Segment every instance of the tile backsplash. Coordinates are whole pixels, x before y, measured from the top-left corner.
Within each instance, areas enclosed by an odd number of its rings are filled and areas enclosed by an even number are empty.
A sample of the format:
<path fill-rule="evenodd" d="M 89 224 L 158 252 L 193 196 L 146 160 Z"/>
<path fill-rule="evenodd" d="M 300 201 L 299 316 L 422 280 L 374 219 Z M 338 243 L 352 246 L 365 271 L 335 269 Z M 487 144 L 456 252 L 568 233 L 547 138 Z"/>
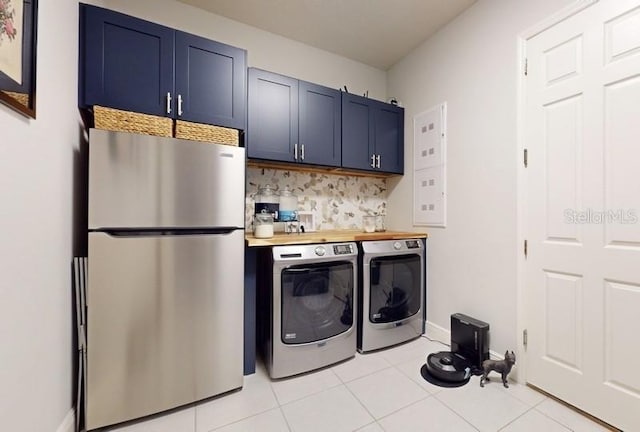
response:
<path fill-rule="evenodd" d="M 345 229 L 362 229 L 362 216 L 375 214 L 386 215 L 387 189 L 386 179 L 306 172 L 289 171 L 248 167 L 247 172 L 246 191 L 245 224 L 248 231 L 253 230 L 254 198 L 259 188 L 268 184 L 278 192 L 288 186 L 298 199 L 298 210 L 311 212 L 315 217 L 316 230 Z"/>

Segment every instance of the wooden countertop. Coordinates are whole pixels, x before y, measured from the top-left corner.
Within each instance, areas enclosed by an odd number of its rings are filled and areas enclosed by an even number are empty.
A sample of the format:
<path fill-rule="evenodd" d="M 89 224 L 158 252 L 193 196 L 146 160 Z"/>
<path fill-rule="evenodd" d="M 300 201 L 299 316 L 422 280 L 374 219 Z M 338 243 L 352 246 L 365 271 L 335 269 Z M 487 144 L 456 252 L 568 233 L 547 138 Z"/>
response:
<path fill-rule="evenodd" d="M 301 244 L 325 243 L 355 241 L 382 240 L 394 240 L 414 238 L 428 238 L 427 233 L 408 232 L 396 231 L 386 231 L 382 232 L 366 233 L 360 230 L 330 230 L 324 231 L 296 234 L 276 233 L 272 238 L 262 239 L 255 238 L 252 232 L 245 235 L 246 242 L 249 247 L 271 246 Z"/>

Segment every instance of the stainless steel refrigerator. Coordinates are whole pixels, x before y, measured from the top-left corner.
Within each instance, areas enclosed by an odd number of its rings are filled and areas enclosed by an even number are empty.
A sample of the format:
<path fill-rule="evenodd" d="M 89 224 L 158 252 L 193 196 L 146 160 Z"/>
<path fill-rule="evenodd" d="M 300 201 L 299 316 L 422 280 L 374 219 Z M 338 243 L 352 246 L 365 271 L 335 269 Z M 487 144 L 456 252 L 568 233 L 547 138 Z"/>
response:
<path fill-rule="evenodd" d="M 86 426 L 88 430 L 127 421 L 187 404 L 241 387 L 243 383 L 243 323 L 245 154 L 243 148 L 207 143 L 91 129 L 89 141 L 89 226 L 86 312 Z"/>

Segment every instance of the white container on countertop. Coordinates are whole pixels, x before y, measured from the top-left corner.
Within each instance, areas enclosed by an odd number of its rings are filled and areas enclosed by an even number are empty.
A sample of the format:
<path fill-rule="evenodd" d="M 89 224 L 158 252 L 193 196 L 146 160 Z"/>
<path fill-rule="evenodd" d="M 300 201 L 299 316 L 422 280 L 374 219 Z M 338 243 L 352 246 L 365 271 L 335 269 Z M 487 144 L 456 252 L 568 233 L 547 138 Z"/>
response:
<path fill-rule="evenodd" d="M 363 228 L 364 232 L 368 233 L 372 233 L 375 232 L 376 224 L 376 216 L 372 215 L 364 215 L 362 221 L 363 219 Z"/>
<path fill-rule="evenodd" d="M 279 204 L 278 221 L 293 221 L 297 220 L 298 200 L 297 196 L 286 186 L 280 193 Z"/>
<path fill-rule="evenodd" d="M 254 215 L 254 238 L 269 238 L 273 237 L 274 233 L 274 222 L 273 215 L 269 213 L 265 211 L 265 212 Z"/>

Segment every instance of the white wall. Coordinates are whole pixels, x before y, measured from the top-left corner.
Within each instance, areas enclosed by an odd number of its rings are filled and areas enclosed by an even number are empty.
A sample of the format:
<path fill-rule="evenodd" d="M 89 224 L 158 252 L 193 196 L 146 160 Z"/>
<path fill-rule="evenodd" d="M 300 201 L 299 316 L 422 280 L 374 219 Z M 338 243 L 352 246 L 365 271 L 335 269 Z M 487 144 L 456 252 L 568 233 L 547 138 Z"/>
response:
<path fill-rule="evenodd" d="M 349 92 L 362 94 L 368 89 L 370 98 L 386 100 L 386 72 L 307 45 L 213 14 L 173 0 L 86 0 L 85 2 L 131 15 L 194 34 L 246 49 L 248 53 L 248 64 L 252 67 L 257 67 L 337 89 L 347 85 Z"/>
<path fill-rule="evenodd" d="M 72 256 L 73 232 L 73 192 L 74 156 L 79 140 L 79 121 L 77 113 L 77 1 L 73 0 L 39 1 L 37 63 L 37 120 L 28 120 L 4 106 L 0 106 L 0 379 L 0 429 L 8 431 L 43 432 L 56 431 L 72 406 L 72 321 L 70 268 Z"/>
<path fill-rule="evenodd" d="M 517 148 L 517 35 L 571 2 L 567 0 L 481 0 L 393 67 L 388 74 L 388 95 L 397 97 L 405 107 L 405 177 L 389 182 L 388 223 L 392 228 L 413 229 L 411 208 L 413 193 L 413 116 L 444 101 L 448 102 L 448 224 L 446 228 L 429 228 L 427 315 L 431 330 L 434 325 L 449 331 L 451 314 L 459 311 L 488 322 L 491 327 L 491 349 L 498 352 L 516 348 L 516 258 L 521 249 L 517 242 L 516 196 L 518 159 Z"/>
<path fill-rule="evenodd" d="M 91 0 L 94 3 L 247 49 L 249 53 L 249 64 L 337 88 L 346 84 L 355 94 L 368 90 L 372 98 L 385 99 L 387 94 L 397 96 L 406 106 L 406 176 L 400 180 L 390 181 L 388 225 L 406 229 L 411 227 L 412 165 L 412 116 L 444 100 L 449 102 L 449 227 L 443 230 L 430 229 L 428 320 L 447 329 L 451 312 L 465 312 L 492 323 L 493 349 L 515 348 L 516 168 L 516 34 L 570 1 L 566 0 L 523 1 L 505 0 L 482 0 L 391 70 L 386 81 L 385 72 L 168 0 Z M 78 185 L 73 181 L 78 172 L 77 155 L 80 131 L 77 109 L 77 0 L 40 1 L 38 37 L 37 120 L 28 120 L 0 105 L 0 235 L 0 417 L 3 430 L 44 432 L 56 430 L 73 404 L 72 373 L 72 317 L 70 263 L 73 251 Z"/>
<path fill-rule="evenodd" d="M 73 405 L 73 321 L 71 274 L 71 260 L 79 241 L 77 223 L 83 201 L 78 150 L 81 133 L 77 104 L 78 1 L 74 0 L 39 1 L 37 85 L 37 120 L 28 120 L 4 106 L 0 107 L 0 235 L 0 430 L 48 432 L 68 424 L 63 422 Z M 386 75 L 383 71 L 169 0 L 94 0 L 90 2 L 247 49 L 249 64 L 255 66 L 336 88 L 347 85 L 350 91 L 361 93 L 368 89 L 372 98 L 386 99 Z"/>

